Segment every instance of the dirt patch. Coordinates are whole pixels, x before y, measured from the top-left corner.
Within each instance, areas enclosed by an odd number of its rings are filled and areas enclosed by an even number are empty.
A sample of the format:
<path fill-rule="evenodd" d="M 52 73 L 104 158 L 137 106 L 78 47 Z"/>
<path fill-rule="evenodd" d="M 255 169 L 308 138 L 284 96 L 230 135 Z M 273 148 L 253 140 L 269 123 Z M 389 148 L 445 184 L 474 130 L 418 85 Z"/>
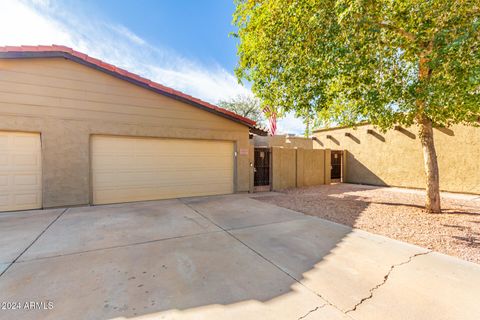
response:
<path fill-rule="evenodd" d="M 256 199 L 346 225 L 417 245 L 480 264 L 480 197 L 449 194 L 442 194 L 442 204 L 443 212 L 439 214 L 429 214 L 423 211 L 424 196 L 422 191 L 406 189 L 377 187 L 347 184 L 334 184 L 314 187 L 287 190 L 275 195 L 256 196 Z"/>

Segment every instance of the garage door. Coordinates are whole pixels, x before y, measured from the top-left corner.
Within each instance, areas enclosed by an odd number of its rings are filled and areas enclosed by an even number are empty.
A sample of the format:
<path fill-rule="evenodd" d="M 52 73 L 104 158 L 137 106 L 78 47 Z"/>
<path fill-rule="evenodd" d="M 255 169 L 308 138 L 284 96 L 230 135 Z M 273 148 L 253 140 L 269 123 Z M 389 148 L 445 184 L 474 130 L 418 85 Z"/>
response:
<path fill-rule="evenodd" d="M 92 136 L 92 178 L 93 200 L 94 204 L 100 204 L 194 196 L 222 194 L 233 193 L 234 152 L 233 142 L 206 141 L 201 140 L 166 139 L 101 136 Z"/>
<path fill-rule="evenodd" d="M 14 132 L 0 132 L 0 211 L 6 211 L 32 209 L 41 208 L 42 204 L 41 167 L 41 143 L 39 134 Z"/>

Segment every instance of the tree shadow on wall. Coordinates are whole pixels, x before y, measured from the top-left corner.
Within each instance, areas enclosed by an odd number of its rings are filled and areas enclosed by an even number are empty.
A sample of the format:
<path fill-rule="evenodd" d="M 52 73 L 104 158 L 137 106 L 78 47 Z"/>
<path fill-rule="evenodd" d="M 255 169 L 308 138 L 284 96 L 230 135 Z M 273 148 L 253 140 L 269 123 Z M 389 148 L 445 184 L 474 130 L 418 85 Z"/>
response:
<path fill-rule="evenodd" d="M 356 158 L 351 152 L 347 151 L 345 152 L 346 156 L 347 172 L 345 179 L 345 182 L 377 186 L 387 186 L 387 183 L 359 161 Z M 352 174 L 354 171 L 355 175 Z"/>

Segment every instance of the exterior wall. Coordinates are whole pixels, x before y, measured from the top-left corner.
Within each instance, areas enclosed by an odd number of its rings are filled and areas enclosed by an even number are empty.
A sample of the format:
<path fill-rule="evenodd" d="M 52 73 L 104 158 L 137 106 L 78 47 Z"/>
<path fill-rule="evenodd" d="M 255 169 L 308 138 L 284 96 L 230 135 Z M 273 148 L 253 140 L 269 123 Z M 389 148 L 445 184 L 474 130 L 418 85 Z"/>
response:
<path fill-rule="evenodd" d="M 275 135 L 273 136 L 254 136 L 253 140 L 256 147 L 275 147 L 292 148 L 313 149 L 314 147 L 313 140 L 309 138 L 283 135 Z"/>
<path fill-rule="evenodd" d="M 325 156 L 328 150 L 297 149 L 277 147 L 272 147 L 272 180 L 271 182 L 273 190 L 280 190 L 290 188 L 311 186 L 325 184 L 329 179 L 330 171 L 326 174 L 326 168 L 325 164 L 326 160 Z"/>
<path fill-rule="evenodd" d="M 332 170 L 331 163 L 331 150 L 329 149 L 325 149 L 325 160 L 324 164 L 325 180 L 325 184 L 331 184 L 331 168 Z"/>
<path fill-rule="evenodd" d="M 249 191 L 250 177 L 249 155 L 239 150 L 249 150 L 248 127 L 199 109 L 187 104 L 161 95 L 98 71 L 64 59 L 0 59 L 0 130 L 15 131 L 40 132 L 42 140 L 43 184 L 43 207 L 90 204 L 90 136 L 94 134 L 199 139 L 234 141 L 237 153 L 235 191 L 240 192 Z"/>
<path fill-rule="evenodd" d="M 369 125 L 361 125 L 357 129 L 347 128 L 330 129 L 314 132 L 321 147 L 346 151 L 346 167 L 345 172 L 346 182 L 419 188 L 425 188 L 425 179 L 422 150 L 418 136 L 418 128 L 414 126 L 409 128 L 400 128 L 383 133 Z M 440 171 L 440 189 L 446 191 L 480 194 L 480 128 L 459 125 L 448 128 L 434 128 L 434 136 Z M 372 133 L 366 132 L 373 129 Z M 344 134 L 349 132 L 350 136 Z"/>
<path fill-rule="evenodd" d="M 271 166 L 272 174 L 272 179 L 271 183 L 272 187 L 272 190 L 278 190 L 296 187 L 296 150 L 278 147 L 272 147 L 272 168 Z"/>
<path fill-rule="evenodd" d="M 297 149 L 297 187 L 303 187 L 319 185 L 325 183 L 325 150 L 319 150 Z"/>

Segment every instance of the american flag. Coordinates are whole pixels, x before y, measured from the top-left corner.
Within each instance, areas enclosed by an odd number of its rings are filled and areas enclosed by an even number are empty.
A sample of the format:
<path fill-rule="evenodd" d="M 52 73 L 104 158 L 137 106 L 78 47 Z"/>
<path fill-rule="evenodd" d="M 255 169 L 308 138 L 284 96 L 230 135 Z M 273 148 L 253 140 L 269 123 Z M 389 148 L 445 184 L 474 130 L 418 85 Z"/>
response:
<path fill-rule="evenodd" d="M 264 112 L 267 116 L 269 124 L 269 129 L 270 133 L 272 136 L 275 135 L 277 128 L 277 114 L 275 109 L 269 106 L 268 106 L 264 108 Z"/>

